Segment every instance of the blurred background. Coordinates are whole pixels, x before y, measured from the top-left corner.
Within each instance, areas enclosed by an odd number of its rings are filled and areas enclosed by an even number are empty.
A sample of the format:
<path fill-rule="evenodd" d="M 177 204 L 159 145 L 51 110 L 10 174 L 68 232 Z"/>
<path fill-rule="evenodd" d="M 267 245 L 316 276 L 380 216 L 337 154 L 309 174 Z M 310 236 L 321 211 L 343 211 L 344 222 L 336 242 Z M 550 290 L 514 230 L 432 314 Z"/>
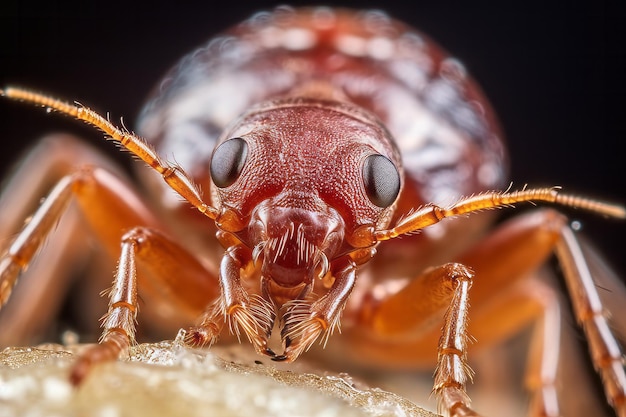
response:
<path fill-rule="evenodd" d="M 516 185 L 562 185 L 568 191 L 626 204 L 626 175 L 624 171 L 626 128 L 623 122 L 626 106 L 626 38 L 623 23 L 626 17 L 614 1 L 549 2 L 529 1 L 515 5 L 443 1 L 436 4 L 386 0 L 382 1 L 353 1 L 324 3 L 355 8 L 379 8 L 423 31 L 462 61 L 481 85 L 498 113 L 508 140 L 512 163 L 511 178 Z M 258 11 L 276 6 L 274 2 L 188 2 L 178 6 L 169 1 L 155 4 L 111 1 L 103 2 L 18 2 L 10 0 L 0 7 L 0 85 L 12 84 L 31 87 L 70 100 L 77 100 L 101 112 L 110 112 L 114 121 L 123 116 L 127 126 L 131 127 L 145 97 L 164 72 L 182 56 L 218 32 Z M 5 173 L 19 153 L 47 132 L 62 130 L 86 136 L 112 155 L 119 156 L 115 147 L 98 140 L 92 130 L 64 118 L 48 116 L 42 111 L 0 99 L 0 173 Z M 600 247 L 622 275 L 626 270 L 623 241 L 626 230 L 626 223 L 568 211 L 573 219 L 581 220 L 584 230 Z"/>

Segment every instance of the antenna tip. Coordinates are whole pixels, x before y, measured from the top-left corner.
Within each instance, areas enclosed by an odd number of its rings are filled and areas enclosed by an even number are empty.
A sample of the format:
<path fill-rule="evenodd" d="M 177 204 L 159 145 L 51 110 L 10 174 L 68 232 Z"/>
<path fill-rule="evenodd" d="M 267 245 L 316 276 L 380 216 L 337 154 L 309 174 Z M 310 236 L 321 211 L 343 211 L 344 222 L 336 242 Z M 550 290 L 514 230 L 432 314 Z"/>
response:
<path fill-rule="evenodd" d="M 615 217 L 622 219 L 626 219 L 626 208 L 625 208 L 622 206 L 616 206 L 615 209 Z"/>
<path fill-rule="evenodd" d="M 11 98 L 12 98 L 12 94 L 15 89 L 16 88 L 9 86 L 7 86 L 3 88 L 0 88 L 0 96 Z"/>

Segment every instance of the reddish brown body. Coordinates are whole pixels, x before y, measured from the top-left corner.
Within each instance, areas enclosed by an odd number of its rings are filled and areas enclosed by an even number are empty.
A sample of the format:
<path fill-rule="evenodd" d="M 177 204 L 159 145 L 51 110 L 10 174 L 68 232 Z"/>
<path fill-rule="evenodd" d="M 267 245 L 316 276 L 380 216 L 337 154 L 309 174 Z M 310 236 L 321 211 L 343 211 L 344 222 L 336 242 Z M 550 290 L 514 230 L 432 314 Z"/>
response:
<path fill-rule="evenodd" d="M 379 12 L 336 12 L 326 8 L 297 13 L 286 9 L 273 14 L 261 13 L 183 59 L 166 77 L 140 117 L 140 133 L 149 139 L 163 156 L 175 152 L 177 161 L 212 197 L 213 205 L 222 207 L 223 227 L 243 243 L 237 261 L 245 265 L 260 242 L 266 250 L 293 225 L 292 216 L 299 217 L 295 227 L 307 217 L 309 234 L 318 234 L 317 239 L 291 232 L 291 238 L 282 243 L 283 253 L 266 253 L 260 289 L 255 282 L 247 293 L 266 292 L 278 310 L 285 301 L 327 292 L 321 281 L 315 284 L 314 273 L 319 273 L 322 254 L 330 265 L 332 276 L 341 281 L 349 279 L 332 270 L 347 262 L 349 253 L 355 250 L 353 236 L 359 227 L 383 227 L 424 203 L 451 204 L 460 197 L 504 186 L 506 162 L 499 131 L 488 103 L 457 60 L 452 59 L 422 35 Z M 434 240 L 429 233 L 380 248 L 369 267 L 380 272 L 360 279 L 391 286 L 424 268 L 448 259 L 475 237 L 482 227 L 479 218 L 471 221 L 439 225 Z M 361 169 L 363 158 L 376 152 L 392 160 L 402 179 L 402 191 L 392 207 L 376 207 L 364 193 Z M 222 189 L 210 184 L 208 160 L 217 144 L 236 137 L 244 137 L 249 145 L 248 159 L 237 183 Z M 314 247 L 327 246 L 311 255 L 308 264 L 295 268 L 302 237 Z M 363 301 L 354 296 L 347 314 L 361 314 Z M 370 262 L 370 251 L 360 255 L 359 263 Z M 187 145 L 186 152 L 178 150 L 182 136 Z M 250 231 L 251 224 L 264 224 L 260 230 Z M 332 231 L 334 242 L 322 241 Z M 232 244 L 228 238 L 222 237 L 226 247 Z M 279 270 L 290 276 L 276 277 Z M 265 322 L 269 332 L 273 323 Z M 348 285 L 341 291 L 348 295 Z"/>
<path fill-rule="evenodd" d="M 143 111 L 138 130 L 152 142 L 162 155 L 175 154 L 178 161 L 206 191 L 210 186 L 207 163 L 220 137 L 222 141 L 231 137 L 223 131 L 252 106 L 265 102 L 268 108 L 276 98 L 308 96 L 324 100 L 339 100 L 345 108 L 370 121 L 374 128 L 387 130 L 389 134 L 367 135 L 360 139 L 376 150 L 391 158 L 403 173 L 403 187 L 395 210 L 396 218 L 426 203 L 451 204 L 461 196 L 500 188 L 506 185 L 507 162 L 500 131 L 490 105 L 460 63 L 446 54 L 425 36 L 379 12 L 337 12 L 326 8 L 305 13 L 279 12 L 275 14 L 261 13 L 191 54 L 169 73 Z M 400 245 L 410 254 L 420 253 L 423 263 L 416 265 L 412 255 L 410 271 L 438 262 L 431 257 L 443 247 L 459 247 L 465 243 L 458 237 L 468 235 L 467 231 L 446 231 L 448 238 L 442 238 L 440 229 L 435 240 L 421 245 L 415 238 L 408 247 L 406 238 L 386 252 L 382 247 L 375 261 L 388 267 L 398 262 L 407 263 L 409 258 L 395 256 Z M 354 140 L 343 121 L 334 122 L 317 117 L 298 115 L 299 129 L 320 129 L 319 139 L 325 139 L 322 128 L 333 132 L 323 144 L 327 149 L 347 137 Z M 333 177 L 332 166 L 342 166 L 340 158 L 358 158 L 348 148 L 334 153 L 338 159 L 325 166 L 306 167 L 306 176 Z M 308 138 L 283 135 L 295 152 L 319 147 Z M 346 178 L 353 188 L 350 197 L 359 208 L 357 178 Z M 236 197 L 253 207 L 258 201 Z M 179 148 L 181 139 L 186 144 L 184 151 Z M 440 257 L 448 259 L 449 250 Z"/>
<path fill-rule="evenodd" d="M 535 320 L 544 325 L 529 373 L 540 380 L 533 389 L 532 411 L 557 416 L 555 344 L 542 335 L 560 329 L 559 303 L 552 291 L 530 276 L 555 251 L 574 297 L 575 312 L 586 333 L 610 402 L 624 416 L 626 381 L 619 346 L 610 332 L 580 248 L 564 217 L 553 211 L 542 211 L 513 220 L 490 234 L 484 233 L 491 217 L 484 213 L 460 219 L 465 214 L 534 200 L 585 208 L 608 216 L 625 217 L 621 207 L 558 193 L 556 188 L 496 192 L 505 185 L 506 158 L 498 127 L 488 102 L 460 65 L 422 35 L 379 12 L 350 12 L 319 8 L 258 14 L 184 58 L 164 79 L 142 113 L 138 129 L 146 141 L 119 129 L 89 110 L 21 90 L 7 89 L 2 94 L 50 107 L 97 126 L 153 168 L 142 171 L 159 204 L 146 206 L 126 185 L 92 164 L 102 162 L 90 151 L 75 151 L 80 160 L 60 182 L 0 261 L 0 300 L 6 301 L 19 274 L 64 211 L 70 198 L 76 198 L 93 229 L 112 254 L 121 253 L 100 344 L 81 356 L 71 376 L 79 384 L 94 364 L 122 356 L 134 338 L 139 293 L 154 298 L 154 314 L 175 323 L 198 321 L 188 332 L 186 341 L 195 347 L 215 343 L 225 323 L 238 336 L 243 332 L 258 352 L 277 360 L 294 360 L 320 339 L 324 344 L 342 320 L 344 346 L 350 346 L 350 361 L 386 367 L 426 367 L 438 362 L 434 388 L 442 408 L 454 415 L 474 415 L 464 388 L 468 376 L 467 341 L 471 333 L 487 346 L 499 341 Z M 472 290 L 475 317 L 468 328 L 469 290 L 476 272 L 483 285 Z M 279 331 L 283 347 L 278 354 L 268 338 Z M 173 189 L 186 201 L 171 198 Z M 163 161 L 173 155 L 176 164 Z"/>
<path fill-rule="evenodd" d="M 163 156 L 175 152 L 177 160 L 206 191 L 210 188 L 208 161 L 217 143 L 253 131 L 256 123 L 267 127 L 263 137 L 254 137 L 260 149 L 251 151 L 255 168 L 246 170 L 237 184 L 221 192 L 213 186 L 213 201 L 230 207 L 243 224 L 250 224 L 250 211 L 269 197 L 268 206 L 279 206 L 278 200 L 317 211 L 336 210 L 334 222 L 342 222 L 341 238 L 347 241 L 331 255 L 337 258 L 350 251 L 350 238 L 356 228 L 366 225 L 381 227 L 425 203 L 451 204 L 461 196 L 503 187 L 506 173 L 506 156 L 491 107 L 460 64 L 419 33 L 379 12 L 337 12 L 327 9 L 295 13 L 287 10 L 273 14 L 261 13 L 191 54 L 169 73 L 139 118 L 140 132 L 152 142 Z M 358 271 L 363 281 L 381 281 L 390 286 L 422 269 L 449 259 L 479 234 L 485 223 L 477 218 L 438 226 L 438 230 L 382 246 L 368 267 L 377 272 Z M 372 204 L 364 193 L 360 171 L 343 167 L 359 167 L 364 154 L 379 152 L 394 161 L 402 176 L 402 190 L 396 203 L 384 211 Z M 255 247 L 244 231 L 236 231 L 250 251 Z M 363 301 L 354 296 L 349 310 L 361 311 Z M 290 222 L 270 214 L 284 228 Z M 182 152 L 178 149 L 182 136 L 188 148 Z M 244 120 L 243 126 L 230 126 L 237 119 Z M 170 191 L 159 182 L 163 193 Z M 297 241 L 285 245 L 297 247 Z M 264 178 L 259 188 L 258 177 Z"/>

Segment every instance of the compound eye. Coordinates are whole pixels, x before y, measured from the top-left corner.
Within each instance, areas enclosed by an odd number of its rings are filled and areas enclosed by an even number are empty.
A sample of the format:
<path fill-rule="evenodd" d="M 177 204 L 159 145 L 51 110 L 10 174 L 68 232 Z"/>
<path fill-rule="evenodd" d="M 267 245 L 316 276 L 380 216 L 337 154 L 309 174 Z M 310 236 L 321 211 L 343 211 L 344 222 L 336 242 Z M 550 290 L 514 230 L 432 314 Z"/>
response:
<path fill-rule="evenodd" d="M 228 140 L 219 145 L 215 150 L 212 156 L 210 167 L 210 175 L 215 185 L 220 188 L 224 188 L 229 186 L 237 180 L 241 173 L 247 158 L 248 150 L 248 145 L 244 139 L 237 137 Z"/>
<path fill-rule="evenodd" d="M 397 197 L 400 190 L 400 178 L 399 173 L 393 162 L 383 155 L 378 154 L 374 154 L 366 157 L 363 167 L 363 178 L 365 190 L 368 197 L 372 203 L 379 207 L 384 208 L 388 207 L 393 204 Z"/>

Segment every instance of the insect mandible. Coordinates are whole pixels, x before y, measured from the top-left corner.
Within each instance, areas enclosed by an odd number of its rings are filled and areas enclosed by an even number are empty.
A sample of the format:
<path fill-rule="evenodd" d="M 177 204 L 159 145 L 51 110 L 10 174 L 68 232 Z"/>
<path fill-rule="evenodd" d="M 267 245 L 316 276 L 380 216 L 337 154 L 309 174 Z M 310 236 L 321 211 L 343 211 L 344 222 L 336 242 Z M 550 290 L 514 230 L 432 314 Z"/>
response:
<path fill-rule="evenodd" d="M 298 11 L 282 10 L 254 17 L 180 62 L 145 108 L 139 128 L 151 145 L 86 109 L 23 90 L 6 88 L 3 95 L 39 104 L 94 124 L 153 168 L 165 181 L 156 182 L 152 171 L 144 176 L 167 211 L 178 211 L 184 231 L 205 227 L 226 251 L 216 266 L 181 241 L 186 232 L 170 235 L 171 225 L 106 170 L 79 163 L 62 178 L 1 260 L 0 300 L 6 302 L 21 270 L 27 265 L 71 199 L 77 200 L 95 233 L 113 252 L 122 250 L 100 344 L 80 358 L 71 377 L 78 383 L 94 363 L 117 358 L 133 343 L 138 291 L 167 298 L 174 312 L 189 321 L 201 318 L 188 332 L 188 343 L 195 346 L 211 345 L 226 328 L 249 339 L 257 351 L 276 360 L 294 360 L 319 340 L 326 341 L 342 321 L 350 324 L 342 336 L 362 361 L 381 360 L 392 364 L 438 362 L 434 388 L 442 408 L 457 416 L 472 412 L 464 388 L 467 376 L 467 338 L 470 333 L 487 344 L 516 327 L 496 321 L 467 329 L 469 290 L 475 275 L 489 284 L 489 294 L 474 289 L 471 298 L 475 307 L 541 264 L 556 249 L 574 293 L 585 287 L 581 308 L 593 307 L 583 326 L 605 382 L 608 398 L 623 416 L 624 390 L 621 356 L 590 290 L 586 268 L 577 253 L 578 245 L 564 218 L 550 209 L 516 218 L 482 239 L 479 233 L 490 221 L 489 213 L 472 214 L 470 222 L 459 216 L 523 202 L 547 202 L 583 208 L 609 216 L 625 217 L 621 207 L 559 193 L 556 188 L 487 192 L 505 187 L 503 167 L 505 155 L 491 108 L 460 65 L 414 31 L 377 13 L 352 13 L 318 9 Z M 550 380 L 534 394 L 546 412 L 555 413 Z M 171 188 L 217 226 L 213 228 L 171 199 Z M 279 332 L 283 346 L 279 353 L 267 343 L 272 332 Z M 172 154 L 177 158 L 174 165 L 159 156 Z M 422 235 L 405 239 L 395 238 L 424 230 Z M 178 145 L 181 139 L 189 142 L 184 154 Z M 440 338 L 438 349 L 432 348 L 434 335 Z M 490 329 L 491 335 L 482 334 L 479 328 Z M 135 275 L 135 262 L 143 268 Z M 517 317 L 523 322 L 536 317 Z"/>

